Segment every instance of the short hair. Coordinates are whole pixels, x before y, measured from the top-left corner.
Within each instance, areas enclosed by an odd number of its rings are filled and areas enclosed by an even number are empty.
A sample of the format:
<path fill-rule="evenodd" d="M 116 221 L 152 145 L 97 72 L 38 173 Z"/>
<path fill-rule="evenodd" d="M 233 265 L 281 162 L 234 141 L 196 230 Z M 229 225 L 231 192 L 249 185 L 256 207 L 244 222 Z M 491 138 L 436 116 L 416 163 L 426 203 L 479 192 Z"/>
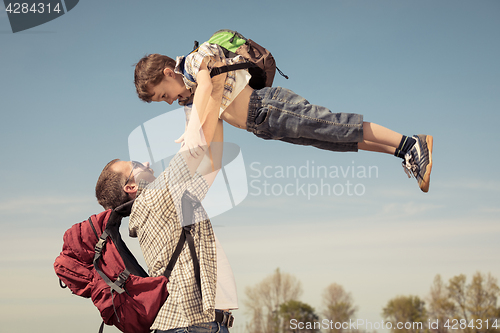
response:
<path fill-rule="evenodd" d="M 150 93 L 150 89 L 160 83 L 164 76 L 163 71 L 166 67 L 174 70 L 177 62 L 170 57 L 158 54 L 150 54 L 143 57 L 135 66 L 134 81 L 139 98 L 144 101 L 150 103 L 152 100 L 153 94 Z"/>
<path fill-rule="evenodd" d="M 114 159 L 107 164 L 102 171 L 97 181 L 95 190 L 98 203 L 106 210 L 115 208 L 129 201 L 128 195 L 123 188 L 125 185 L 126 180 L 124 175 L 114 170 L 110 167 L 120 159 Z"/>

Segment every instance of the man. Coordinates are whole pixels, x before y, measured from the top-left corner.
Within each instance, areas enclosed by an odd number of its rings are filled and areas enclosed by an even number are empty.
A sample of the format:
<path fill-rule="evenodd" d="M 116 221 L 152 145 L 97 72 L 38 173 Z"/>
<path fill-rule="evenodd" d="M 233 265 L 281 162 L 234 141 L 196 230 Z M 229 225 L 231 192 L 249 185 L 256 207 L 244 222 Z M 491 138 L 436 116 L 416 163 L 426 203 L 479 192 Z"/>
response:
<path fill-rule="evenodd" d="M 185 219 L 182 208 L 183 197 L 188 197 L 193 202 L 202 201 L 219 169 L 222 153 L 222 122 L 219 121 L 212 142 L 203 147 L 188 150 L 182 149 L 171 161 L 168 167 L 156 179 L 148 163 L 113 160 L 103 169 L 96 186 L 96 195 L 100 204 L 106 209 L 113 208 L 131 199 L 135 199 L 129 222 L 130 235 L 138 238 L 151 276 L 163 275 L 167 264 L 173 253 L 184 227 L 188 227 L 193 237 L 199 264 L 200 281 L 197 281 L 189 246 L 185 246 L 180 255 L 171 274 L 168 285 L 169 297 L 160 311 L 152 327 L 157 332 L 205 332 L 227 332 L 232 323 L 232 316 L 227 310 L 237 308 L 237 302 L 235 284 L 229 264 L 215 237 L 208 217 L 201 206 L 193 210 L 193 220 Z M 214 81 L 214 91 L 207 104 L 219 107 L 214 102 L 217 98 L 217 94 L 222 94 L 223 80 Z"/>

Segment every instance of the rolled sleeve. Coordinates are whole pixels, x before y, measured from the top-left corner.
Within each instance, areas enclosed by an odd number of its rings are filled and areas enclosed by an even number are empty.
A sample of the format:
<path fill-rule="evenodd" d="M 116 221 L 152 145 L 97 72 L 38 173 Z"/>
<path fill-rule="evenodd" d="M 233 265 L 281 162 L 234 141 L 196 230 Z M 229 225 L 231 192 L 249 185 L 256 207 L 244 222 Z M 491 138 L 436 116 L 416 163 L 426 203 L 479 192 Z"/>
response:
<path fill-rule="evenodd" d="M 183 74 L 183 78 L 185 86 L 189 89 L 193 89 L 197 86 L 196 78 L 199 72 L 202 63 L 205 61 L 208 69 L 210 71 L 218 61 L 224 60 L 224 55 L 222 51 L 218 45 L 213 44 L 203 43 L 196 51 L 191 53 L 185 57 L 181 56 L 176 59 L 177 64 L 175 70 L 176 73 Z M 180 65 L 184 58 L 184 70 L 183 71 Z M 185 71 L 191 77 L 186 77 L 183 72 Z"/>

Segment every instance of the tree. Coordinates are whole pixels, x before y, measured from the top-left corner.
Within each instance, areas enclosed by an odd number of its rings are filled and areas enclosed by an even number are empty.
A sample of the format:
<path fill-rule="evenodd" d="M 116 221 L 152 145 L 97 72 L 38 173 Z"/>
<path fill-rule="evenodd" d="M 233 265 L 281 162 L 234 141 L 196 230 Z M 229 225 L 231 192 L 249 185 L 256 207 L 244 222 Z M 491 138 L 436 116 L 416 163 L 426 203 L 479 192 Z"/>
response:
<path fill-rule="evenodd" d="M 280 313 L 280 306 L 288 301 L 297 300 L 302 292 L 301 283 L 297 278 L 287 273 L 283 273 L 277 268 L 274 274 L 267 277 L 255 286 L 246 288 L 245 292 L 247 299 L 244 303 L 249 309 L 251 316 L 251 321 L 247 326 L 249 333 L 279 333 L 283 331 L 283 319 Z"/>
<path fill-rule="evenodd" d="M 299 332 L 304 333 L 313 333 L 320 332 L 320 327 L 314 323 L 319 323 L 319 318 L 312 307 L 305 303 L 295 300 L 291 300 L 280 305 L 279 313 L 283 320 L 283 332 L 286 333 L 290 332 L 291 333 Z M 295 323 L 304 323 L 303 328 L 292 329 L 291 321 L 295 319 Z"/>
<path fill-rule="evenodd" d="M 435 279 L 434 284 L 431 289 L 429 306 L 431 317 L 431 321 L 439 324 L 431 328 L 432 331 L 437 333 L 458 332 L 468 333 L 483 332 L 498 332 L 497 328 L 491 326 L 494 323 L 500 324 L 500 307 L 497 306 L 497 300 L 500 295 L 500 289 L 496 279 L 491 274 L 485 275 L 478 272 L 472 277 L 472 283 L 466 284 L 466 276 L 462 274 L 452 277 L 449 281 L 447 286 L 444 286 L 439 275 Z"/>
<path fill-rule="evenodd" d="M 453 314 L 453 318 L 457 317 L 457 319 L 460 318 L 467 320 L 468 318 L 468 314 L 466 306 L 466 276 L 462 274 L 450 279 L 447 288 L 449 297 L 455 306 L 455 311 Z"/>
<path fill-rule="evenodd" d="M 389 322 L 387 327 L 391 329 L 391 332 L 401 332 L 412 333 L 423 332 L 426 330 L 427 318 L 425 307 L 425 302 L 421 300 L 418 296 L 398 296 L 398 297 L 391 299 L 383 310 L 382 316 Z"/>
<path fill-rule="evenodd" d="M 325 318 L 334 323 L 339 323 L 348 322 L 354 315 L 357 309 L 354 305 L 354 302 L 351 293 L 346 292 L 342 286 L 332 282 L 323 292 L 323 303 L 326 308 L 323 312 Z M 330 326 L 328 332 L 334 332 L 341 333 L 343 330 L 342 325 L 338 325 L 336 329 L 335 324 Z"/>
<path fill-rule="evenodd" d="M 431 325 L 430 330 L 435 333 L 448 333 L 448 328 L 444 326 L 446 320 L 453 318 L 454 314 L 456 311 L 456 307 L 450 298 L 447 288 L 444 284 L 440 275 L 436 275 L 432 286 L 430 292 L 428 299 L 428 311 L 429 317 L 435 324 Z"/>
<path fill-rule="evenodd" d="M 467 292 L 466 308 L 469 313 L 469 317 L 475 321 L 488 319 L 492 321 L 499 318 L 500 308 L 497 307 L 497 299 L 500 294 L 500 289 L 497 284 L 497 280 L 489 274 L 486 276 L 478 272 L 473 277 L 470 285 L 468 285 Z M 474 332 L 479 332 L 479 329 L 475 329 Z"/>

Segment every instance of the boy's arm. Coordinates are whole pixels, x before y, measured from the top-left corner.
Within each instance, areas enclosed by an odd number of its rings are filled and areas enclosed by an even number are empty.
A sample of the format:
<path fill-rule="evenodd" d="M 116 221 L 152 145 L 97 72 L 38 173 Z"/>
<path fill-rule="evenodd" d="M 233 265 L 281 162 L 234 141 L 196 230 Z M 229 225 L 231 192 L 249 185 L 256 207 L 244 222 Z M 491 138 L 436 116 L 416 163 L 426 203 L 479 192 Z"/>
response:
<path fill-rule="evenodd" d="M 190 119 L 183 137 L 176 142 L 184 141 L 185 149 L 189 150 L 193 156 L 202 154 L 198 148 L 206 145 L 210 146 L 218 123 L 218 116 L 222 99 L 226 74 L 216 76 L 212 79 L 209 71 L 205 63 L 202 63 L 196 79 L 197 81 L 197 88 L 194 97 L 193 106 Z M 203 130 L 204 141 L 201 136 L 200 129 Z"/>
<path fill-rule="evenodd" d="M 202 130 L 208 133 L 204 135 L 204 139 L 200 134 L 200 130 L 198 130 L 198 135 L 201 139 L 201 148 L 211 159 L 210 164 L 213 165 L 212 171 L 218 171 L 220 167 L 222 155 L 223 135 L 223 128 L 222 121 L 218 117 L 221 102 L 223 93 L 226 74 L 217 75 L 213 80 L 213 89 L 211 95 L 209 96 L 206 108 L 208 114 L 203 125 Z M 190 170 L 191 176 L 197 170 L 203 156 L 203 152 L 196 155 L 194 155 L 184 145 L 180 150 Z M 193 120 L 193 113 L 192 111 L 188 126 L 188 128 Z M 206 174 L 200 170 L 199 170 L 202 174 Z M 183 134 L 185 138 L 187 133 Z M 208 137 L 207 141 L 203 140 Z M 210 183 L 209 179 L 206 180 Z"/>

